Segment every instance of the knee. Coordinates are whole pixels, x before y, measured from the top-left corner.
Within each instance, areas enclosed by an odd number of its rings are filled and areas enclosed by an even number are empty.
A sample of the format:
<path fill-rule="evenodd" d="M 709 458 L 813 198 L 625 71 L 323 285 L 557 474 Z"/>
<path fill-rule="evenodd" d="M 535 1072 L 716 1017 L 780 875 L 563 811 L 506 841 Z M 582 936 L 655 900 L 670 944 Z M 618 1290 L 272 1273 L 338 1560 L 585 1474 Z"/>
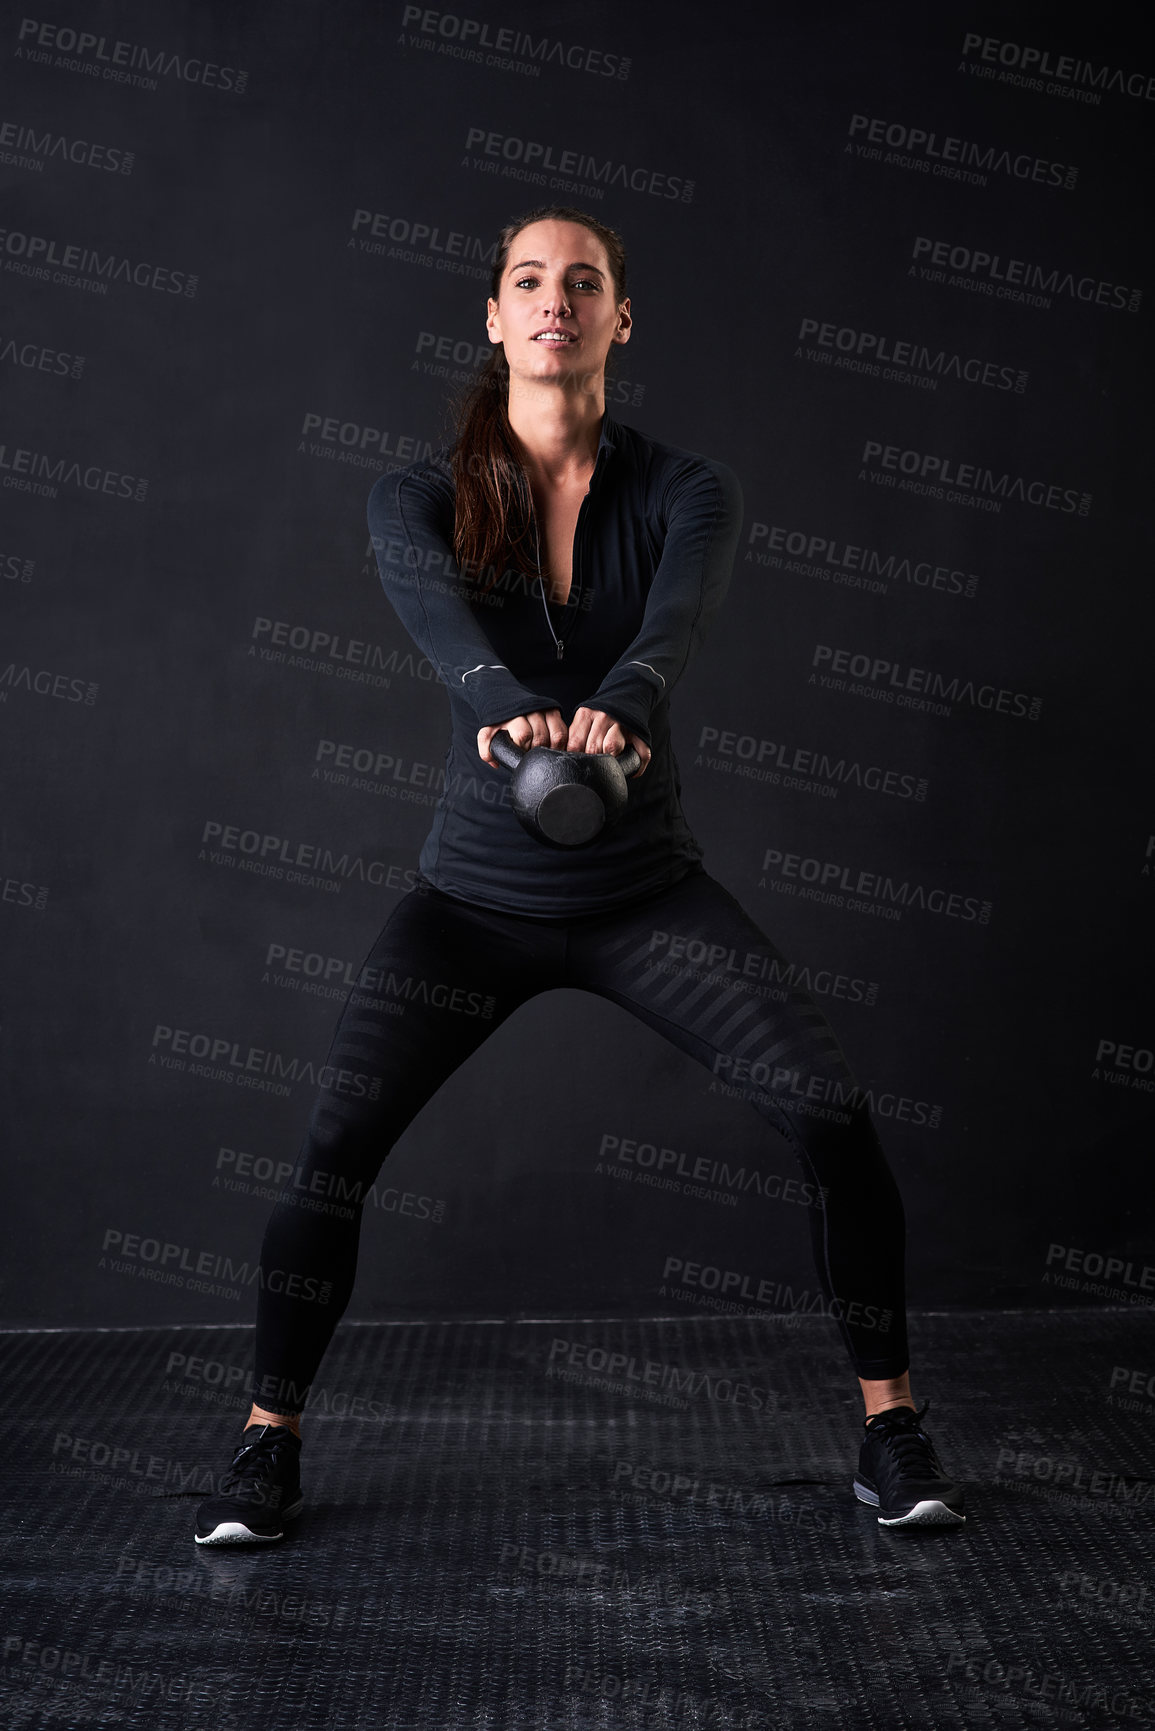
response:
<path fill-rule="evenodd" d="M 325 1111 L 317 1111 L 312 1119 L 286 1192 L 298 1199 L 307 1196 L 323 1199 L 341 1194 L 357 1200 L 374 1180 L 391 1145 L 378 1129 L 350 1122 Z"/>
<path fill-rule="evenodd" d="M 885 1152 L 867 1105 L 860 1101 L 852 1103 L 815 1102 L 794 1103 L 783 1106 L 783 1117 L 789 1122 L 791 1138 L 815 1167 L 827 1175 L 837 1172 L 858 1174 L 889 1172 Z"/>

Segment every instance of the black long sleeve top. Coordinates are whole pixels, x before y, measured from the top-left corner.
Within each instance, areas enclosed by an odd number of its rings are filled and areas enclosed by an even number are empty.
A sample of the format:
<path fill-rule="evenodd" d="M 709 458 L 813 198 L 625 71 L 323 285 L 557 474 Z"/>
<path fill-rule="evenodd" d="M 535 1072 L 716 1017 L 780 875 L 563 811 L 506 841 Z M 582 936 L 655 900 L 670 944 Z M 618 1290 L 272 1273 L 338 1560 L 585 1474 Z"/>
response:
<path fill-rule="evenodd" d="M 670 742 L 669 697 L 728 585 L 741 525 L 743 496 L 735 474 L 723 464 L 649 439 L 605 414 L 593 473 L 575 527 L 571 593 L 564 607 L 548 602 L 543 582 L 508 568 L 491 584 L 463 576 L 452 555 L 455 493 L 448 451 L 377 479 L 368 498 L 369 527 L 384 591 L 410 634 L 447 687 L 453 725 L 442 794 L 419 859 L 424 877 L 448 894 L 486 906 L 552 918 L 598 912 L 672 884 L 702 858 L 680 807 L 680 781 Z M 509 773 L 484 764 L 477 753 L 476 731 L 534 710 L 560 709 L 567 723 L 581 705 L 604 711 L 652 746 L 652 760 L 644 775 L 629 782 L 629 806 L 619 822 L 583 849 L 546 848 L 524 831 L 511 810 Z"/>

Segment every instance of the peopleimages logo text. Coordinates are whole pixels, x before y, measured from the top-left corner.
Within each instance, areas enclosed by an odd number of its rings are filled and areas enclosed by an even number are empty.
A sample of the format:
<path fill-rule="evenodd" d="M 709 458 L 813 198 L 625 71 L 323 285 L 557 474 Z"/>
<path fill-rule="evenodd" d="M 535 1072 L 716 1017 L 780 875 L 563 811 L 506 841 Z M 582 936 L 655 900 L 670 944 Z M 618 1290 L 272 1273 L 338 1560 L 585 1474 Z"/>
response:
<path fill-rule="evenodd" d="M 0 122 L 0 144 L 6 152 L 20 152 L 19 156 L 4 155 L 2 159 L 10 165 L 42 169 L 45 161 L 54 159 L 109 172 L 131 174 L 135 158 L 134 153 L 92 141 L 46 131 L 38 132 L 32 125 L 11 121 Z"/>
<path fill-rule="evenodd" d="M 929 886 L 906 879 L 898 881 L 879 871 L 856 867 L 852 864 L 809 857 L 775 848 L 766 848 L 763 853 L 761 871 L 763 878 L 774 876 L 816 886 L 824 893 L 817 899 L 831 900 L 840 895 L 856 898 L 869 898 L 890 909 L 893 918 L 900 918 L 900 909 L 911 908 L 985 925 L 990 921 L 992 909 L 991 901 L 938 886 Z"/>
<path fill-rule="evenodd" d="M 973 598 L 979 584 L 979 575 L 913 555 L 892 553 L 857 545 L 828 532 L 814 533 L 754 520 L 750 526 L 746 559 L 808 574 L 829 568 L 839 573 L 835 581 L 879 593 L 887 593 L 887 581 L 901 581 L 926 589 Z M 767 552 L 756 551 L 756 543 L 765 541 Z M 787 561 L 778 557 L 785 552 Z"/>
<path fill-rule="evenodd" d="M 15 52 L 31 59 L 37 58 L 29 49 L 51 50 L 92 62 L 87 70 L 117 82 L 142 83 L 160 77 L 173 77 L 185 83 L 198 83 L 206 87 L 243 93 L 248 79 L 248 71 L 176 52 L 97 34 L 25 16 L 18 28 L 18 41 L 24 47 Z M 148 74 L 146 80 L 132 74 Z"/>
<path fill-rule="evenodd" d="M 1061 84 L 1087 87 L 1099 91 L 1107 90 L 1148 101 L 1155 100 L 1155 76 L 1083 60 L 1073 56 L 1052 54 L 1051 50 L 1012 42 L 974 32 L 964 33 L 962 57 L 1017 70 L 1028 81 L 1049 78 Z"/>
<path fill-rule="evenodd" d="M 993 291 L 990 285 L 997 283 L 1009 289 L 1021 288 L 1046 295 L 1065 295 L 1072 299 L 1136 313 L 1141 305 L 1142 290 L 1090 275 L 1081 275 L 1056 267 L 1044 267 L 1031 262 L 924 236 L 917 236 L 912 245 L 911 259 L 974 277 Z"/>
<path fill-rule="evenodd" d="M 447 228 L 443 230 L 441 225 L 364 208 L 354 210 L 350 226 L 352 235 L 358 235 L 358 244 L 364 247 L 370 242 L 383 243 L 387 241 L 420 254 L 438 255 L 439 267 L 464 266 L 469 260 L 486 273 L 496 257 L 496 242 L 461 231 Z M 368 236 L 359 236 L 362 229 L 368 229 Z"/>
<path fill-rule="evenodd" d="M 1069 165 L 993 146 L 982 146 L 972 141 L 857 113 L 851 116 L 848 136 L 927 159 L 927 163 L 960 164 L 980 172 L 1001 173 L 1022 180 L 1073 189 L 1078 179 L 1078 169 Z"/>
<path fill-rule="evenodd" d="M 478 127 L 469 127 L 465 143 L 466 154 L 496 159 L 533 171 L 572 177 L 598 187 L 611 187 L 691 203 L 695 182 L 637 165 L 630 165 L 610 157 L 600 158 L 583 151 L 571 149 L 555 150 L 554 145 Z"/>
<path fill-rule="evenodd" d="M 535 63 L 534 70 L 539 72 L 541 64 L 550 64 L 603 77 L 625 79 L 630 75 L 631 59 L 546 35 L 535 37 L 527 31 L 467 16 L 411 4 L 403 8 L 402 27 L 436 38 L 443 52 L 448 44 L 457 44 L 462 57 L 482 61 L 481 49 L 491 51 L 485 64 L 498 63 L 503 55 Z"/>
<path fill-rule="evenodd" d="M 939 670 L 905 665 L 898 660 L 819 643 L 813 649 L 811 668 L 824 671 L 810 674 L 810 682 L 839 689 L 847 676 L 855 681 L 867 681 L 881 691 L 920 694 L 944 703 L 968 703 L 973 707 L 1037 721 L 1042 711 L 1041 697 L 955 675 L 949 677 Z"/>
<path fill-rule="evenodd" d="M 148 479 L 125 474 L 82 459 L 0 443 L 0 481 L 5 486 L 13 486 L 20 490 L 56 489 L 63 486 L 142 502 L 146 498 L 149 485 Z"/>
<path fill-rule="evenodd" d="M 996 500 L 1015 500 L 1035 507 L 1083 516 L 1089 515 L 1092 495 L 1087 492 L 971 463 L 958 463 L 952 457 L 923 452 L 867 439 L 860 460 L 865 469 L 873 468 L 915 480 L 929 490 L 950 488 Z"/>
<path fill-rule="evenodd" d="M 45 279 L 45 273 L 54 268 L 66 274 L 85 276 L 102 285 L 118 282 L 162 293 L 181 294 L 191 298 L 196 295 L 198 276 L 143 259 L 130 257 L 113 252 L 103 253 L 94 247 L 58 241 L 56 237 L 41 236 L 20 230 L 0 229 L 0 251 L 4 256 L 4 268 Z"/>
<path fill-rule="evenodd" d="M 187 1067 L 182 1063 L 165 1063 L 164 1058 L 194 1059 L 201 1064 L 192 1073 L 220 1074 L 224 1069 L 260 1077 L 271 1076 L 275 1081 L 301 1082 L 342 1096 L 378 1099 L 383 1083 L 379 1075 L 350 1070 L 327 1063 L 318 1066 L 314 1061 L 252 1046 L 244 1047 L 235 1039 L 157 1023 L 154 1028 L 150 1065 L 159 1056 L 161 1061 L 158 1067 L 168 1069 Z"/>
<path fill-rule="evenodd" d="M 868 331 L 807 317 L 801 320 L 797 337 L 798 343 L 814 344 L 816 349 L 837 352 L 840 362 L 852 356 L 854 363 L 863 362 L 853 369 L 877 374 L 876 363 L 900 369 L 1023 394 L 1029 377 L 1026 370 L 906 339 L 894 339 L 887 334 Z"/>

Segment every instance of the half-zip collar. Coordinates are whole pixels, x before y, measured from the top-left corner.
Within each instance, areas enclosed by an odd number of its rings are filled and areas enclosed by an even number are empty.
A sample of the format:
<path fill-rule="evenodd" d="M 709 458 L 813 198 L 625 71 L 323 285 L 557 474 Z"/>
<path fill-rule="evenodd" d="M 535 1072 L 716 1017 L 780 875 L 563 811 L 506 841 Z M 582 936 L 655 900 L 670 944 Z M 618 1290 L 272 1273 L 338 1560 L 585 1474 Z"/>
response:
<path fill-rule="evenodd" d="M 604 413 L 594 467 L 578 513 L 573 542 L 573 566 L 570 595 L 581 595 L 581 552 L 583 523 L 589 499 L 602 476 L 617 442 L 617 429 L 609 414 Z M 536 517 L 534 515 L 535 543 L 535 557 L 540 595 L 548 629 L 555 645 L 557 661 L 563 661 L 565 645 L 576 624 L 578 610 L 575 604 L 568 630 L 559 635 L 553 622 L 541 567 L 540 542 Z M 530 508 L 532 513 L 532 492 L 522 469 L 522 482 L 530 496 Z"/>

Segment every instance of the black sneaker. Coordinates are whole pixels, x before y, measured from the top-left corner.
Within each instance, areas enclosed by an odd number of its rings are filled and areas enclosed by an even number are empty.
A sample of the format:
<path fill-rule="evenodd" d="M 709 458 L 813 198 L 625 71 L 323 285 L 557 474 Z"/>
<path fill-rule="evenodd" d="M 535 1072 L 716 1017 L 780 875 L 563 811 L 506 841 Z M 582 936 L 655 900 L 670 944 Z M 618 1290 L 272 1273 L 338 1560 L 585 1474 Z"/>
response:
<path fill-rule="evenodd" d="M 957 1525 L 965 1522 L 963 1488 L 949 1479 L 921 1422 L 930 1405 L 929 1399 L 919 1411 L 907 1406 L 889 1408 L 867 1421 L 854 1488 L 857 1499 L 876 1508 L 881 1525 Z"/>
<path fill-rule="evenodd" d="M 288 1427 L 267 1425 L 248 1427 L 227 1472 L 221 1480 L 220 1493 L 202 1502 L 197 1513 L 195 1540 L 202 1545 L 240 1544 L 270 1542 L 283 1537 L 283 1523 L 295 1517 L 303 1506 L 299 1473 L 301 1441 Z"/>

